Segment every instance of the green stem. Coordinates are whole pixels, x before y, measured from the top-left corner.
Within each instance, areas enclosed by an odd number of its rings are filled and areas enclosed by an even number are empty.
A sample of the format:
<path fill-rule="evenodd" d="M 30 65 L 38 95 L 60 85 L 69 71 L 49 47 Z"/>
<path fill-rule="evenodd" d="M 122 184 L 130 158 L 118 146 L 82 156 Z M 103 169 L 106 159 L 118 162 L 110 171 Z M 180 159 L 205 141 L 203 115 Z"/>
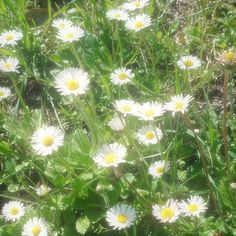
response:
<path fill-rule="evenodd" d="M 74 44 L 75 43 L 71 43 L 69 46 L 71 52 L 77 61 L 79 66 L 80 66 L 81 69 L 85 68 L 83 66 L 83 65 L 82 61 L 78 53 Z"/>

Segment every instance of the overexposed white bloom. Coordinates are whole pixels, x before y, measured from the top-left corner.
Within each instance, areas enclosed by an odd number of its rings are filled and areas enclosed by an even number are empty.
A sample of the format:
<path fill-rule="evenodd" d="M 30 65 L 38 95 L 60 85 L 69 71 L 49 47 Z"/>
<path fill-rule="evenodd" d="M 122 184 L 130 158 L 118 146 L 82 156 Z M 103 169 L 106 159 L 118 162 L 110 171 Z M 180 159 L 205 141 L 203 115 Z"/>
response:
<path fill-rule="evenodd" d="M 11 92 L 9 88 L 5 87 L 0 87 L 0 101 L 10 96 L 11 94 Z"/>
<path fill-rule="evenodd" d="M 120 112 L 124 114 L 125 116 L 129 114 L 132 114 L 137 108 L 138 104 L 133 101 L 133 100 L 126 99 L 122 99 L 120 100 L 116 100 L 114 104 L 115 109 Z"/>
<path fill-rule="evenodd" d="M 189 104 L 193 99 L 190 95 L 186 95 L 185 97 L 181 94 L 179 95 L 178 95 L 171 97 L 171 101 L 165 104 L 165 109 L 171 111 L 173 116 L 176 112 L 181 112 L 183 114 L 187 111 Z"/>
<path fill-rule="evenodd" d="M 145 14 L 139 14 L 134 17 L 130 18 L 127 20 L 125 25 L 127 29 L 132 30 L 136 32 L 137 32 L 151 25 L 151 20 L 150 16 L 149 16 Z"/>
<path fill-rule="evenodd" d="M 132 114 L 138 117 L 139 117 L 140 120 L 146 120 L 144 121 L 153 120 L 157 117 L 161 116 L 164 112 L 165 111 L 162 104 L 155 102 L 146 102 L 141 105 L 137 106 L 133 113 Z"/>
<path fill-rule="evenodd" d="M 85 94 L 89 87 L 88 86 L 89 84 L 88 73 L 78 68 L 68 68 L 64 70 L 55 75 L 55 87 L 60 93 L 60 94 L 65 96 L 68 95 L 80 95 Z"/>
<path fill-rule="evenodd" d="M 111 74 L 111 80 L 113 84 L 118 85 L 122 85 L 130 82 L 135 76 L 131 69 L 121 68 L 114 70 Z"/>
<path fill-rule="evenodd" d="M 113 20 L 124 21 L 128 19 L 128 17 L 129 17 L 127 12 L 121 9 L 112 9 L 108 11 L 107 10 L 106 16 L 109 20 Z"/>
<path fill-rule="evenodd" d="M 45 223 L 44 219 L 38 217 L 34 217 L 30 219 L 24 224 L 23 229 L 22 236 L 48 236 L 48 231 L 46 221 Z"/>
<path fill-rule="evenodd" d="M 51 190 L 51 188 L 46 185 L 42 184 L 40 186 L 36 187 L 35 192 L 36 190 L 36 194 L 39 196 L 44 196 L 48 194 Z"/>
<path fill-rule="evenodd" d="M 5 219 L 11 221 L 15 222 L 16 221 L 20 219 L 25 213 L 25 208 L 23 204 L 19 201 L 11 201 L 5 204 L 4 205 L 2 209 L 2 214 Z"/>
<path fill-rule="evenodd" d="M 78 26 L 70 26 L 72 27 L 65 28 L 58 31 L 57 38 L 63 41 L 64 42 L 70 42 L 77 41 L 82 37 L 85 35 L 84 30 L 82 29 Z"/>
<path fill-rule="evenodd" d="M 11 30 L 10 31 L 6 31 L 1 34 L 0 37 L 0 43 L 1 47 L 5 47 L 3 46 L 8 45 L 13 46 L 17 44 L 17 41 L 21 40 L 23 37 L 23 35 L 21 31 Z"/>
<path fill-rule="evenodd" d="M 157 128 L 152 127 L 154 126 L 149 125 L 148 126 L 144 126 L 139 129 L 136 135 L 138 142 L 147 146 L 149 145 L 158 143 L 161 139 L 163 135 L 161 129 Z"/>
<path fill-rule="evenodd" d="M 148 169 L 149 174 L 153 176 L 155 178 L 160 178 L 165 172 L 168 168 L 169 165 L 168 162 L 167 162 L 163 160 L 159 160 L 161 161 L 157 161 L 150 165 L 149 170 Z"/>
<path fill-rule="evenodd" d="M 154 217 L 158 220 L 163 223 L 172 223 L 176 221 L 178 219 L 181 212 L 179 209 L 178 204 L 177 202 L 171 199 L 166 203 L 167 204 L 163 206 L 157 205 L 155 204 L 152 208 L 152 213 Z"/>
<path fill-rule="evenodd" d="M 51 126 L 47 127 L 45 127 L 41 128 L 34 132 L 34 133 L 31 139 L 32 146 L 35 152 L 39 155 L 45 156 L 50 155 L 55 151 L 57 151 L 59 147 L 63 145 L 64 137 L 64 136 L 63 132 L 59 129 L 55 127 Z"/>
<path fill-rule="evenodd" d="M 112 130 L 116 131 L 120 131 L 124 129 L 125 127 L 125 120 L 117 115 L 113 116 L 113 118 L 109 121 L 108 125 L 110 126 Z"/>
<path fill-rule="evenodd" d="M 185 216 L 195 216 L 199 217 L 201 213 L 204 213 L 206 211 L 207 207 L 206 208 L 206 203 L 202 197 L 198 196 L 191 196 L 190 199 L 185 200 L 187 201 L 182 201 L 179 205 L 182 212 Z"/>
<path fill-rule="evenodd" d="M 72 8 L 67 11 L 68 14 L 72 14 L 77 12 L 77 9 L 76 8 Z"/>
<path fill-rule="evenodd" d="M 122 7 L 124 9 L 131 11 L 138 9 L 140 9 L 148 5 L 148 4 L 150 0 L 129 0 L 129 1 L 123 4 Z"/>
<path fill-rule="evenodd" d="M 19 62 L 18 58 L 14 57 L 6 57 L 8 58 L 1 59 L 0 62 L 0 70 L 4 72 L 18 72 L 18 66 Z"/>
<path fill-rule="evenodd" d="M 131 206 L 123 204 L 118 204 L 116 205 L 107 211 L 106 216 L 106 221 L 108 222 L 109 226 L 113 227 L 113 229 L 117 229 L 119 230 L 130 227 L 134 222 L 136 219 L 136 215 L 135 208 L 134 210 Z"/>
<path fill-rule="evenodd" d="M 190 56 L 182 56 L 177 62 L 177 64 L 180 69 L 187 70 L 196 69 L 200 67 L 201 66 L 201 62 L 197 57 L 189 55 Z"/>
<path fill-rule="evenodd" d="M 52 22 L 52 26 L 60 30 L 65 29 L 66 29 L 72 26 L 73 24 L 70 20 L 66 19 L 56 19 Z"/>
<path fill-rule="evenodd" d="M 125 158 L 127 153 L 127 151 L 126 147 L 121 144 L 115 143 L 111 143 L 113 144 L 107 144 L 102 146 L 97 152 L 93 158 L 99 167 L 116 167 L 121 163 L 125 162 Z"/>

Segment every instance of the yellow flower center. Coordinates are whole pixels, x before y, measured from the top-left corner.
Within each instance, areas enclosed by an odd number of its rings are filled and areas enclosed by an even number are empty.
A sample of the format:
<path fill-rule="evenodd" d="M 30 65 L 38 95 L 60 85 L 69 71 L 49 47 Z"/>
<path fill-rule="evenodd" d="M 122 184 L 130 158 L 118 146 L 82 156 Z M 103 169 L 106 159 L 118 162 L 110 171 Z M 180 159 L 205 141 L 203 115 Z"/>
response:
<path fill-rule="evenodd" d="M 135 26 L 134 24 L 135 28 L 139 28 L 140 29 L 144 27 L 144 26 L 143 22 L 139 21 L 137 21 L 136 23 L 135 21 Z"/>
<path fill-rule="evenodd" d="M 65 27 L 65 25 L 62 21 L 59 25 L 59 26 L 60 29 L 64 29 Z"/>
<path fill-rule="evenodd" d="M 120 19 L 121 17 L 122 16 L 118 13 L 117 12 L 114 16 L 115 19 Z"/>
<path fill-rule="evenodd" d="M 225 58 L 229 61 L 233 61 L 235 58 L 235 53 L 230 51 L 226 53 L 225 54 Z"/>
<path fill-rule="evenodd" d="M 145 137 L 148 139 L 152 139 L 156 136 L 155 135 L 153 131 L 148 131 L 145 133 Z"/>
<path fill-rule="evenodd" d="M 65 35 L 65 39 L 70 40 L 74 38 L 74 34 L 73 33 L 69 33 Z"/>
<path fill-rule="evenodd" d="M 134 1 L 134 5 L 136 8 L 141 7 L 140 1 L 136 1 L 135 3 Z"/>
<path fill-rule="evenodd" d="M 34 236 L 38 236 L 40 234 L 41 230 L 41 229 L 38 225 L 34 225 L 36 226 L 33 226 L 31 231 Z"/>
<path fill-rule="evenodd" d="M 0 90 L 0 97 L 4 96 L 6 94 L 4 92 Z"/>
<path fill-rule="evenodd" d="M 69 79 L 66 83 L 66 85 L 67 89 L 71 90 L 75 90 L 80 87 L 80 85 L 78 81 L 74 79 Z"/>
<path fill-rule="evenodd" d="M 112 163 L 116 162 L 117 158 L 117 155 L 114 153 L 109 153 L 111 154 L 107 154 L 104 159 L 106 164 L 114 164 Z"/>
<path fill-rule="evenodd" d="M 45 136 L 42 140 L 43 145 L 47 147 L 48 147 L 52 146 L 54 142 L 54 138 L 50 135 L 46 135 L 48 136 Z"/>
<path fill-rule="evenodd" d="M 168 208 L 164 208 L 161 212 L 161 217 L 165 220 L 173 218 L 175 214 L 174 215 L 174 210 L 170 208 L 166 207 Z"/>
<path fill-rule="evenodd" d="M 184 107 L 184 103 L 181 101 L 177 101 L 175 104 L 175 109 L 178 110 L 178 111 L 183 109 Z"/>
<path fill-rule="evenodd" d="M 124 80 L 128 78 L 127 74 L 126 74 L 122 72 L 122 73 L 119 74 L 118 77 L 119 80 Z"/>
<path fill-rule="evenodd" d="M 192 203 L 187 206 L 187 210 L 190 212 L 196 212 L 199 208 L 197 204 Z"/>
<path fill-rule="evenodd" d="M 13 35 L 9 34 L 10 35 L 6 35 L 5 38 L 6 41 L 10 41 L 14 38 Z"/>
<path fill-rule="evenodd" d="M 19 211 L 19 209 L 15 207 L 14 207 L 10 209 L 10 214 L 13 215 L 17 215 Z"/>
<path fill-rule="evenodd" d="M 122 108 L 123 111 L 126 112 L 130 112 L 131 111 L 131 107 L 128 105 L 123 105 Z"/>
<path fill-rule="evenodd" d="M 12 68 L 12 64 L 8 63 L 6 63 L 2 66 L 7 70 L 11 70 Z"/>
<path fill-rule="evenodd" d="M 156 113 L 152 110 L 148 110 L 144 112 L 144 115 L 148 117 L 150 117 L 154 115 Z"/>
<path fill-rule="evenodd" d="M 190 59 L 188 59 L 183 62 L 186 67 L 190 67 L 193 66 L 193 61 Z"/>
<path fill-rule="evenodd" d="M 117 221 L 120 223 L 124 223 L 123 224 L 127 222 L 128 218 L 127 216 L 123 214 L 119 214 L 117 217 Z"/>
<path fill-rule="evenodd" d="M 164 171 L 164 166 L 160 166 L 162 167 L 157 167 L 156 170 L 157 175 L 158 174 L 162 174 Z"/>

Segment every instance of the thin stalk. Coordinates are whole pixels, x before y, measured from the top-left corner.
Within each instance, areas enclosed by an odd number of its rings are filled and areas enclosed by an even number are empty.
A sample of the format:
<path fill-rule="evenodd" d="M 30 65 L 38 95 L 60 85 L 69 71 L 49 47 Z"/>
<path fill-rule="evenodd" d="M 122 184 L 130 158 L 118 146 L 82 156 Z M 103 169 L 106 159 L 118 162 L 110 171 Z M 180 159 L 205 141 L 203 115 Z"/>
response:
<path fill-rule="evenodd" d="M 74 44 L 75 43 L 71 43 L 69 47 L 70 50 L 73 55 L 77 61 L 81 69 L 85 68 L 83 66 L 83 65 L 82 61 L 78 53 Z"/>

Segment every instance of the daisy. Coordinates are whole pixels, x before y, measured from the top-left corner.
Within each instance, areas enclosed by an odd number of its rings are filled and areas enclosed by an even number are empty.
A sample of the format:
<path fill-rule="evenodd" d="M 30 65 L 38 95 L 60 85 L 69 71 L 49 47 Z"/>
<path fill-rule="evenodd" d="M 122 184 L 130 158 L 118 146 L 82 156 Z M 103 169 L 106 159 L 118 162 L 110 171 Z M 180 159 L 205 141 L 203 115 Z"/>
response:
<path fill-rule="evenodd" d="M 116 131 L 120 131 L 124 129 L 125 127 L 125 120 L 116 115 L 114 116 L 113 117 L 109 122 L 108 125 L 110 126 L 112 130 Z"/>
<path fill-rule="evenodd" d="M 133 31 L 137 32 L 151 25 L 151 20 L 150 16 L 149 16 L 145 14 L 141 14 L 137 15 L 135 17 L 131 18 L 128 19 L 125 25 L 127 29 L 131 30 L 135 30 Z"/>
<path fill-rule="evenodd" d="M 150 165 L 152 166 L 150 166 L 148 171 L 150 175 L 151 175 L 155 178 L 160 178 L 168 168 L 168 163 L 166 161 L 161 160 L 161 161 L 154 162 L 154 163 Z"/>
<path fill-rule="evenodd" d="M 106 13 L 106 17 L 110 20 L 114 20 L 123 21 L 127 20 L 129 16 L 128 16 L 127 12 L 121 9 L 112 9 L 110 10 Z"/>
<path fill-rule="evenodd" d="M 11 94 L 11 92 L 9 88 L 5 87 L 0 87 L 0 101 L 10 96 Z"/>
<path fill-rule="evenodd" d="M 197 57 L 189 55 L 190 56 L 182 56 L 177 62 L 177 64 L 180 69 L 187 70 L 196 69 L 200 67 L 201 66 L 201 62 Z"/>
<path fill-rule="evenodd" d="M 57 151 L 59 147 L 63 145 L 64 137 L 64 136 L 63 132 L 59 129 L 55 127 L 51 126 L 47 127 L 45 127 L 41 128 L 34 132 L 34 133 L 31 139 L 32 146 L 35 152 L 39 155 L 45 156 L 50 155 L 55 151 Z"/>
<path fill-rule="evenodd" d="M 172 111 L 172 115 L 175 115 L 176 112 L 181 112 L 183 115 L 186 112 L 190 102 L 191 101 L 194 99 L 189 95 L 186 95 L 185 97 L 181 94 L 179 95 L 178 95 L 171 97 L 171 101 L 165 104 L 165 109 L 171 111 Z"/>
<path fill-rule="evenodd" d="M 4 47 L 5 45 L 9 45 L 13 46 L 17 44 L 17 41 L 21 40 L 23 37 L 23 36 L 22 32 L 14 30 L 9 30 L 11 31 L 6 31 L 1 34 L 0 37 L 0 43 L 1 47 Z"/>
<path fill-rule="evenodd" d="M 144 126 L 139 129 L 136 135 L 138 142 L 147 146 L 149 145 L 158 143 L 161 139 L 163 135 L 161 129 L 157 128 L 154 128 L 150 125 L 146 126 Z"/>
<path fill-rule="evenodd" d="M 46 185 L 42 184 L 40 186 L 35 189 L 37 195 L 40 196 L 44 196 L 48 194 L 51 190 L 51 188 Z"/>
<path fill-rule="evenodd" d="M 236 64 L 236 49 L 232 48 L 231 49 L 225 50 L 219 53 L 217 60 L 223 65 L 226 66 L 230 66 Z"/>
<path fill-rule="evenodd" d="M 23 229 L 22 236 L 46 236 L 48 235 L 48 231 L 46 223 L 42 218 L 37 217 L 33 217 L 27 221 L 23 227 Z"/>
<path fill-rule="evenodd" d="M 60 94 L 65 96 L 68 95 L 80 95 L 85 94 L 88 89 L 89 81 L 88 77 L 88 73 L 80 69 L 76 68 L 68 68 L 58 73 L 55 77 L 55 87 L 60 93 Z"/>
<path fill-rule="evenodd" d="M 125 162 L 125 158 L 127 153 L 127 151 L 126 147 L 120 144 L 116 143 L 112 143 L 112 144 L 103 145 L 97 152 L 93 159 L 97 164 L 100 167 L 112 167 L 110 166 L 116 167 L 121 163 Z"/>
<path fill-rule="evenodd" d="M 181 213 L 179 209 L 178 204 L 177 202 L 171 199 L 169 200 L 168 200 L 167 204 L 163 206 L 160 206 L 155 204 L 152 208 L 152 213 L 154 217 L 158 220 L 159 220 L 163 223 L 172 223 L 176 221 L 179 217 L 180 213 Z"/>
<path fill-rule="evenodd" d="M 77 41 L 82 37 L 85 35 L 84 30 L 77 26 L 70 26 L 72 27 L 62 29 L 58 31 L 57 38 L 63 41 L 64 42 L 70 42 Z"/>
<path fill-rule="evenodd" d="M 131 114 L 135 111 L 137 106 L 139 105 L 132 100 L 124 99 L 120 99 L 122 100 L 116 100 L 114 104 L 115 109 L 120 112 L 124 114 L 125 116 L 129 114 Z"/>
<path fill-rule="evenodd" d="M 113 229 L 117 229 L 119 230 L 130 227 L 134 222 L 136 219 L 136 213 L 134 209 L 131 206 L 123 204 L 118 204 L 116 205 L 107 211 L 106 216 L 106 221 L 108 222 L 109 226 L 113 227 Z"/>
<path fill-rule="evenodd" d="M 18 72 L 18 68 L 19 60 L 15 57 L 6 57 L 8 58 L 1 59 L 0 62 L 0 70 L 4 72 Z"/>
<path fill-rule="evenodd" d="M 162 105 L 156 102 L 147 102 L 137 107 L 136 108 L 133 113 L 133 115 L 138 116 L 140 120 L 144 120 L 146 121 L 151 120 L 155 120 L 153 119 L 160 116 L 164 113 L 164 109 Z"/>
<path fill-rule="evenodd" d="M 71 27 L 73 24 L 70 20 L 66 19 L 57 19 L 53 21 L 52 26 L 58 29 L 59 30 L 65 29 Z"/>
<path fill-rule="evenodd" d="M 191 196 L 189 200 L 188 198 L 187 201 L 182 201 L 179 205 L 182 212 L 186 216 L 195 216 L 199 217 L 201 213 L 204 213 L 206 211 L 207 207 L 206 208 L 206 203 L 202 197 L 198 196 Z"/>
<path fill-rule="evenodd" d="M 112 83 L 116 85 L 120 85 L 128 83 L 135 77 L 134 72 L 133 74 L 131 69 L 122 68 L 121 68 L 114 70 L 111 74 L 111 79 Z"/>
<path fill-rule="evenodd" d="M 138 9 L 140 9 L 146 6 L 149 2 L 149 0 L 130 0 L 130 1 L 124 4 L 123 5 L 122 7 L 127 10 L 132 11 Z"/>
<path fill-rule="evenodd" d="M 25 208 L 23 204 L 19 201 L 11 201 L 5 204 L 4 205 L 2 209 L 2 214 L 5 219 L 11 221 L 15 222 L 16 221 L 20 219 L 25 213 Z"/>

